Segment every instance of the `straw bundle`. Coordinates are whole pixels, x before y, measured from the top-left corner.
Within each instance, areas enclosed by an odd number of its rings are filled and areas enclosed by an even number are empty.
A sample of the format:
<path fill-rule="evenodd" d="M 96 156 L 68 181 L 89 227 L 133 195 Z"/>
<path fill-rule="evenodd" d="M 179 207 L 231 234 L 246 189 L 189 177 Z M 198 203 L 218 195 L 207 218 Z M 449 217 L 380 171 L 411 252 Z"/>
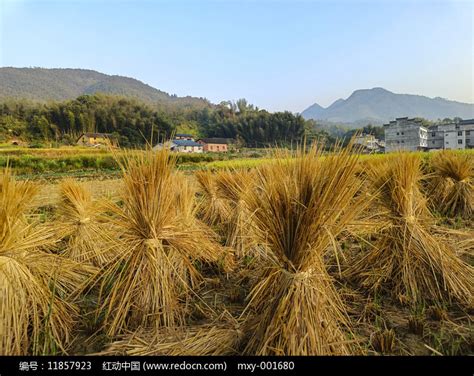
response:
<path fill-rule="evenodd" d="M 295 158 L 279 154 L 273 163 L 259 168 L 256 175 L 256 191 L 244 197 L 253 218 L 255 235 L 260 245 L 266 249 L 268 259 L 260 280 L 250 293 L 248 309 L 255 313 L 254 319 L 249 320 L 246 332 L 250 335 L 244 353 L 255 355 L 314 355 L 349 354 L 355 351 L 348 337 L 351 331 L 345 308 L 323 261 L 323 254 L 350 221 L 363 210 L 365 198 L 354 199 L 361 185 L 354 172 L 357 165 L 357 155 L 337 149 L 329 156 L 321 158 L 321 149 L 315 145 L 308 150 L 298 150 Z"/>
<path fill-rule="evenodd" d="M 216 183 L 218 191 L 218 195 L 224 199 L 227 204 L 229 214 L 226 223 L 226 235 L 225 246 L 235 249 L 237 257 L 241 258 L 250 254 L 253 243 L 253 239 L 249 225 L 250 221 L 250 213 L 243 198 L 252 188 L 253 179 L 254 179 L 252 172 L 241 170 L 225 170 L 219 172 L 216 176 Z"/>
<path fill-rule="evenodd" d="M 471 155 L 458 153 L 449 150 L 445 150 L 434 156 L 431 161 L 432 173 L 429 182 L 429 195 L 432 205 L 442 213 L 449 216 L 461 216 L 465 218 L 472 218 L 474 211 L 474 160 Z"/>
<path fill-rule="evenodd" d="M 66 246 L 62 254 L 78 262 L 89 263 L 99 267 L 103 265 L 112 258 L 110 246 L 113 242 L 111 236 L 107 230 L 105 218 L 103 216 L 106 206 L 98 202 L 93 200 L 90 193 L 82 186 L 70 179 L 66 179 L 60 183 L 60 203 L 58 209 L 58 217 L 54 224 L 55 229 L 59 238 L 65 240 Z"/>
<path fill-rule="evenodd" d="M 381 289 L 390 292 L 402 302 L 415 304 L 426 300 L 449 301 L 453 298 L 468 304 L 472 304 L 473 280 L 473 269 L 458 258 L 453 248 L 441 239 L 431 234 L 431 227 L 434 221 L 427 208 L 426 201 L 420 190 L 419 183 L 422 176 L 419 156 L 407 154 L 400 154 L 370 171 L 370 178 L 377 203 L 384 212 L 377 241 L 368 251 L 360 256 L 345 273 L 347 277 L 356 279 L 364 286 L 373 291 Z"/>
<path fill-rule="evenodd" d="M 211 228 L 208 223 L 201 220 L 195 220 L 201 216 L 198 214 L 202 208 L 202 200 L 200 203 L 196 203 L 196 194 L 195 185 L 191 184 L 188 178 L 181 174 L 176 174 L 175 178 L 176 190 L 177 194 L 178 208 L 184 216 L 183 220 L 191 227 L 200 232 L 208 238 L 208 245 L 210 244 L 209 241 L 215 243 L 214 245 L 216 253 L 212 263 L 214 265 L 216 260 L 219 266 L 225 271 L 228 272 L 234 269 L 235 265 L 233 254 L 228 248 L 222 247 L 217 247 L 219 239 L 218 232 L 214 231 L 215 227 Z M 201 259 L 201 261 L 210 261 L 210 259 Z"/>
<path fill-rule="evenodd" d="M 190 291 L 198 280 L 199 274 L 193 264 L 193 260 L 200 259 L 206 262 L 216 262 L 219 256 L 219 246 L 214 242 L 202 225 L 192 218 L 189 206 L 194 205 L 194 198 L 190 190 L 184 190 L 181 176 L 174 171 L 175 158 L 166 150 L 155 152 L 149 150 L 139 155 L 126 155 L 122 163 L 124 185 L 123 206 L 114 205 L 110 208 L 114 214 L 112 221 L 118 232 L 118 241 L 115 248 L 116 256 L 104 269 L 101 275 L 101 292 L 102 308 L 105 312 L 105 323 L 109 336 L 141 326 L 158 329 L 163 326 L 171 327 L 184 324 L 186 304 Z"/>
<path fill-rule="evenodd" d="M 65 350 L 77 313 L 76 307 L 68 301 L 68 297 L 78 285 L 84 282 L 91 270 L 69 260 L 42 250 L 55 244 L 53 234 L 34 222 L 28 223 L 25 213 L 36 191 L 36 187 L 27 182 L 15 182 L 8 169 L 0 173 L 0 355 L 49 354 Z"/>
<path fill-rule="evenodd" d="M 200 197 L 198 215 L 205 223 L 221 231 L 222 231 L 222 225 L 228 221 L 230 216 L 230 208 L 228 203 L 224 198 L 219 195 L 216 179 L 212 172 L 206 170 L 202 171 L 198 171 L 195 176 L 199 186 Z"/>

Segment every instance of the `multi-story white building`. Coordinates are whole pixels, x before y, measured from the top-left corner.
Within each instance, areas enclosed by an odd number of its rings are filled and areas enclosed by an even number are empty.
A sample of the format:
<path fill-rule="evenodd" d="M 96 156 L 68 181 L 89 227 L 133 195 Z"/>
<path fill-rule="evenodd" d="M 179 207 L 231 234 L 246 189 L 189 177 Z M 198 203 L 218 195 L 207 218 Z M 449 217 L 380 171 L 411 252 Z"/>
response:
<path fill-rule="evenodd" d="M 459 124 L 461 128 L 465 133 L 465 137 L 466 141 L 465 144 L 465 148 L 468 149 L 474 148 L 474 119 L 466 119 L 468 120 L 463 120 L 459 122 Z"/>
<path fill-rule="evenodd" d="M 429 149 L 459 149 L 474 148 L 474 119 L 470 119 L 468 120 L 462 120 L 458 122 L 449 123 L 430 126 L 428 132 L 428 145 Z"/>
<path fill-rule="evenodd" d="M 402 151 L 400 150 L 411 151 L 426 150 L 428 147 L 428 129 L 422 125 L 422 121 L 418 119 L 409 119 L 407 116 L 402 118 L 397 118 L 393 121 L 391 121 L 387 124 L 384 124 L 385 136 L 385 152 Z"/>

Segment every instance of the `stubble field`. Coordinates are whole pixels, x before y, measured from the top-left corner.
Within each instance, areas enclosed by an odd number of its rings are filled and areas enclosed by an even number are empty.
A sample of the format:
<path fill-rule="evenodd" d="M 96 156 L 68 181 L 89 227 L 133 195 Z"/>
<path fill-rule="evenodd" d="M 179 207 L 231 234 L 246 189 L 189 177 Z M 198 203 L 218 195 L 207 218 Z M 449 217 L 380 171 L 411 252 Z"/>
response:
<path fill-rule="evenodd" d="M 273 355 L 336 355 L 353 354 L 456 355 L 473 353 L 473 322 L 474 198 L 472 153 L 446 152 L 427 154 L 407 153 L 379 156 L 361 156 L 340 148 L 327 154 L 316 146 L 291 153 L 283 150 L 270 151 L 270 157 L 206 161 L 191 168 L 166 152 L 121 152 L 111 177 L 97 168 L 69 177 L 36 173 L 3 169 L 0 178 L 0 276 L 2 289 L 0 354 L 6 355 L 21 354 L 109 354 L 206 355 L 229 354 Z"/>

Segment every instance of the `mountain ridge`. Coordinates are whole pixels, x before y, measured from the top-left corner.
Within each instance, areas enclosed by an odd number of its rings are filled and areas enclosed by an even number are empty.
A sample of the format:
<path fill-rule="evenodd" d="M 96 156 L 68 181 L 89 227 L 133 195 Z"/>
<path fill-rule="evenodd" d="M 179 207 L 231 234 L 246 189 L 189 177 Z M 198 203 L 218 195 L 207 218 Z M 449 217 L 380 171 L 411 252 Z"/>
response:
<path fill-rule="evenodd" d="M 0 99 L 12 98 L 19 99 L 26 99 L 38 101 L 63 100 L 70 100 L 82 95 L 89 94 L 101 93 L 131 97 L 150 103 L 169 103 L 186 106 L 209 106 L 207 99 L 188 96 L 184 97 L 178 97 L 155 88 L 135 78 L 117 75 L 110 75 L 89 69 L 75 68 L 42 68 L 36 67 L 30 68 L 0 67 Z"/>
<path fill-rule="evenodd" d="M 381 124 L 389 121 L 397 117 L 421 117 L 432 120 L 457 117 L 466 118 L 470 118 L 474 117 L 474 104 L 455 101 L 439 97 L 431 98 L 422 95 L 410 94 L 398 94 L 380 87 L 376 87 L 371 89 L 360 89 L 356 90 L 346 99 L 338 99 L 326 108 L 316 103 L 305 109 L 301 114 L 306 119 L 311 119 L 337 123 L 359 123 L 364 121 L 376 124 Z"/>

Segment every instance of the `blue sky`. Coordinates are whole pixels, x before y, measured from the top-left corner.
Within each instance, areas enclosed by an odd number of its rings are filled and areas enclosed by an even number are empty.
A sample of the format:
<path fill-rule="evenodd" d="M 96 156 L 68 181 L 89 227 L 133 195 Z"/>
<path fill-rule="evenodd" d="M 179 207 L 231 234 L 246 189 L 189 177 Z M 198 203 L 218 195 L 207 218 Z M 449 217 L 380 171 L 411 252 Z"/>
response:
<path fill-rule="evenodd" d="M 157 1 L 69 0 L 0 0 L 0 66 L 26 66 L 87 68 L 110 74 L 130 76 L 170 93 L 205 97 L 215 102 L 243 97 L 261 108 L 299 112 L 315 102 L 326 106 L 341 97 L 346 98 L 353 90 L 379 86 L 395 92 L 437 96 L 474 103 L 473 1 L 394 1 L 351 1 L 309 0 L 305 1 L 265 0 L 256 1 L 194 0 Z"/>

